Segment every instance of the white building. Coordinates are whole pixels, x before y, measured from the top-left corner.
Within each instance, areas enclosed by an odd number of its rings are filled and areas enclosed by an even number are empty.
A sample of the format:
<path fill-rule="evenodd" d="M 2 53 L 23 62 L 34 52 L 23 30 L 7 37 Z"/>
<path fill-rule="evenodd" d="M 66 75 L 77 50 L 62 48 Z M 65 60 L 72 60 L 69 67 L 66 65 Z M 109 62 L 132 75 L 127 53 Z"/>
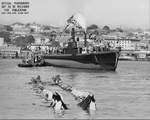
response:
<path fill-rule="evenodd" d="M 4 44 L 4 38 L 0 37 L 0 46 L 3 46 Z"/>
<path fill-rule="evenodd" d="M 138 43 L 141 41 L 137 39 L 104 39 L 107 41 L 112 45 L 114 46 L 112 47 L 121 47 L 122 50 L 135 50 L 136 48 L 137 43 Z"/>
<path fill-rule="evenodd" d="M 15 30 L 19 30 L 23 28 L 24 26 L 25 28 L 25 25 L 19 22 L 17 22 L 11 25 L 11 26 L 15 32 Z"/>
<path fill-rule="evenodd" d="M 18 57 L 19 54 L 20 56 L 21 47 L 11 46 L 12 45 L 8 46 L 0 46 L 0 56 L 5 57 Z"/>
<path fill-rule="evenodd" d="M 26 27 L 24 24 L 17 22 L 11 25 L 11 26 L 13 29 L 12 33 L 18 35 L 25 35 L 30 33 L 30 28 Z"/>
<path fill-rule="evenodd" d="M 30 28 L 34 30 L 34 32 L 41 32 L 42 30 L 42 26 L 39 24 L 33 23 L 29 25 Z"/>
<path fill-rule="evenodd" d="M 34 34 L 35 44 L 45 44 L 49 42 L 49 38 L 44 36 L 39 35 L 35 35 Z"/>

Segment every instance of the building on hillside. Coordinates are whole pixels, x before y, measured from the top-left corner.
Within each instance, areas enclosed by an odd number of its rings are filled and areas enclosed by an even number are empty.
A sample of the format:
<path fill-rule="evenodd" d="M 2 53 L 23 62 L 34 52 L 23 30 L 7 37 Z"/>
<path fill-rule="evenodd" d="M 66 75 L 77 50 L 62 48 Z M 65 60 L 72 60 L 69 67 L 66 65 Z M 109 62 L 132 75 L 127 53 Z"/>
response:
<path fill-rule="evenodd" d="M 35 40 L 35 44 L 47 44 L 45 43 L 49 42 L 49 38 L 48 37 L 36 34 L 37 35 L 33 35 L 33 36 Z"/>
<path fill-rule="evenodd" d="M 25 35 L 30 33 L 31 29 L 28 27 L 25 26 L 27 25 L 17 22 L 11 25 L 11 26 L 13 29 L 12 34 L 21 36 L 25 36 Z"/>
<path fill-rule="evenodd" d="M 20 54 L 21 47 L 11 46 L 0 46 L 0 56 L 5 58 L 8 57 L 14 58 L 18 58 Z"/>
<path fill-rule="evenodd" d="M 110 43 L 110 45 L 114 47 L 114 48 L 119 47 L 121 47 L 121 50 L 136 50 L 137 48 L 137 44 L 141 41 L 138 39 L 124 39 L 118 38 L 120 39 L 115 39 L 105 38 L 106 41 Z"/>
<path fill-rule="evenodd" d="M 3 46 L 4 44 L 4 38 L 0 37 L 0 46 Z"/>
<path fill-rule="evenodd" d="M 3 31 L 7 31 L 6 27 L 5 26 L 0 24 L 0 32 Z"/>
<path fill-rule="evenodd" d="M 20 58 L 26 58 L 24 57 L 28 56 L 28 54 L 32 53 L 32 51 L 26 47 L 27 48 L 21 48 L 20 54 Z"/>
<path fill-rule="evenodd" d="M 42 32 L 42 25 L 35 23 L 31 23 L 33 24 L 29 24 L 29 29 L 30 27 L 33 31 L 33 32 L 37 33 Z"/>
<path fill-rule="evenodd" d="M 150 39 L 146 39 L 148 40 L 141 40 L 139 44 L 137 45 L 139 50 L 150 50 Z"/>
<path fill-rule="evenodd" d="M 10 26 L 13 28 L 13 32 L 15 30 L 19 30 L 24 27 L 26 26 L 22 23 L 18 22 L 15 23 Z"/>
<path fill-rule="evenodd" d="M 31 30 L 30 28 L 22 27 L 23 28 L 13 30 L 12 34 L 13 33 L 15 35 L 24 36 L 30 34 Z"/>
<path fill-rule="evenodd" d="M 57 41 L 53 41 L 43 44 L 39 44 L 35 43 L 28 46 L 26 47 L 32 51 L 36 52 L 37 51 L 41 51 L 43 53 L 50 54 L 51 52 L 56 53 L 58 49 L 62 48 L 61 47 L 59 42 Z"/>

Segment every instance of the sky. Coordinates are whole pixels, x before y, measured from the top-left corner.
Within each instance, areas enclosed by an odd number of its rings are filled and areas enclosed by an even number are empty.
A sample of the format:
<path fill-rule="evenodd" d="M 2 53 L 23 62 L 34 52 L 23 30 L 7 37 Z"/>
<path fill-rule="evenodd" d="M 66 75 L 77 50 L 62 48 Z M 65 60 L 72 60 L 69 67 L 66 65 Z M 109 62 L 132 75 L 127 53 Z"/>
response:
<path fill-rule="evenodd" d="M 0 13 L 0 24 L 11 24 L 15 22 L 21 22 L 23 23 L 34 22 L 46 25 L 62 26 L 65 25 L 67 19 L 72 15 L 76 13 L 80 13 L 85 17 L 87 25 L 94 24 L 101 26 L 107 25 L 111 27 L 118 27 L 137 28 L 141 28 L 145 29 L 150 28 L 150 0 L 0 0 L 0 2 L 9 1 L 26 1 L 30 2 L 29 14 L 27 15 L 4 15 Z"/>

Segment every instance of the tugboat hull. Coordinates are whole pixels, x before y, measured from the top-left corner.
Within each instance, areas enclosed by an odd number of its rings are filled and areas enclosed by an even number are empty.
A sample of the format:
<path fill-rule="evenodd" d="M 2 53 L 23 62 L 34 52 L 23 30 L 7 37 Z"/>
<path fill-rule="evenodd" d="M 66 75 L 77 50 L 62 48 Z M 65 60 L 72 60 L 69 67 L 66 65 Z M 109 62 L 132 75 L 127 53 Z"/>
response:
<path fill-rule="evenodd" d="M 18 64 L 18 67 L 42 67 L 47 65 L 45 61 L 44 63 L 38 64 Z"/>
<path fill-rule="evenodd" d="M 96 69 L 107 70 L 111 70 L 115 71 L 116 68 L 118 63 L 119 52 L 115 51 L 108 51 L 104 52 L 97 53 L 85 54 L 80 54 L 76 55 L 68 54 L 52 55 L 50 55 L 44 56 L 44 58 L 47 64 L 52 65 L 50 66 L 63 67 L 71 68 L 88 69 Z"/>

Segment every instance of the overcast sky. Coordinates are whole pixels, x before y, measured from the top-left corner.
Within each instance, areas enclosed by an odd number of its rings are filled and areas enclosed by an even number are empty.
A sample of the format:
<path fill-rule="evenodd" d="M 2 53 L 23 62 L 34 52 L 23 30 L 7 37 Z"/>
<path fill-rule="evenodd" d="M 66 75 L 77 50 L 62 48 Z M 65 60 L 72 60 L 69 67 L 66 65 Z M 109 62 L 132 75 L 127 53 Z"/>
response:
<path fill-rule="evenodd" d="M 25 1 L 30 1 L 30 5 L 29 14 L 27 15 L 4 15 L 0 14 L 0 24 L 10 24 L 17 21 L 17 22 L 21 22 L 25 23 L 30 22 L 34 22 L 43 24 L 48 25 L 62 26 L 65 25 L 65 22 L 72 14 L 80 12 L 85 18 L 87 22 L 88 25 L 93 23 L 98 25 L 101 26 L 108 25 L 112 27 L 117 27 L 122 26 L 122 27 L 143 28 L 150 28 L 150 0 L 20 0 L 20 1 Z M 11 0 L 0 0 L 1 2 L 4 1 L 13 1 Z M 17 0 L 14 1 L 19 1 Z"/>

